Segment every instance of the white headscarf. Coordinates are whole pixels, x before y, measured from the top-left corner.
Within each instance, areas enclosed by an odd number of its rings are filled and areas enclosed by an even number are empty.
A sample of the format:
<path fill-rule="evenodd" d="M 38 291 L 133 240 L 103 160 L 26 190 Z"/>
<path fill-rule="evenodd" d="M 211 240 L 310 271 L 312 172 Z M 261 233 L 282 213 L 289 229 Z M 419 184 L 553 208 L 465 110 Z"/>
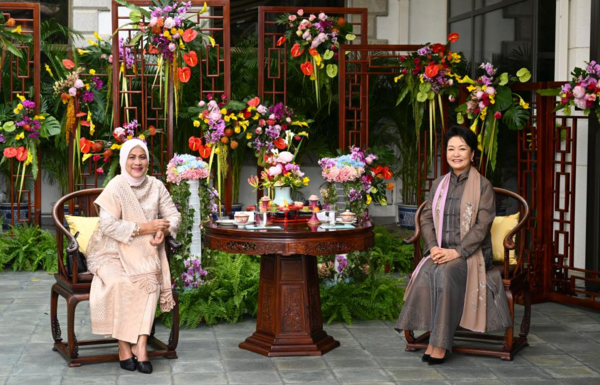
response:
<path fill-rule="evenodd" d="M 120 160 L 121 174 L 125 179 L 129 185 L 134 187 L 142 184 L 146 178 L 146 175 L 138 178 L 135 178 L 127 172 L 126 165 L 129 154 L 133 148 L 138 147 L 143 148 L 146 153 L 147 158 L 149 161 L 149 152 L 146 144 L 142 140 L 136 139 L 130 139 L 123 144 L 120 150 Z"/>

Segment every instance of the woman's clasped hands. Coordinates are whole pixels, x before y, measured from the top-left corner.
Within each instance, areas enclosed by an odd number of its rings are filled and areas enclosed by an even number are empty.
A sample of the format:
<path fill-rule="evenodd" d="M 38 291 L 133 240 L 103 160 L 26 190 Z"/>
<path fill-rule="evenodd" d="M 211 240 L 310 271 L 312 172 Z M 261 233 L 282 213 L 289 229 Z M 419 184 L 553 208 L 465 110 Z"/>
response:
<path fill-rule="evenodd" d="M 449 262 L 456 259 L 460 258 L 462 256 L 454 249 L 447 249 L 435 246 L 430 251 L 430 255 L 435 264 L 441 264 Z"/>
<path fill-rule="evenodd" d="M 153 246 L 157 246 L 161 244 L 164 240 L 165 234 L 168 230 L 170 226 L 170 222 L 165 219 L 158 219 L 151 221 L 147 222 L 140 225 L 140 234 L 155 234 L 150 240 L 150 244 Z"/>

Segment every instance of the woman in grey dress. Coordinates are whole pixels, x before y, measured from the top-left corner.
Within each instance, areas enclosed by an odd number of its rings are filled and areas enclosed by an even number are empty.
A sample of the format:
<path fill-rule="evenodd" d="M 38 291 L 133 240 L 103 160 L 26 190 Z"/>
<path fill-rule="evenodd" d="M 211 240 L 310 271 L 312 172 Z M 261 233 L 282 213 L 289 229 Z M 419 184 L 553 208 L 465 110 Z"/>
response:
<path fill-rule="evenodd" d="M 445 137 L 447 161 L 452 171 L 435 180 L 430 191 L 430 198 L 420 217 L 421 233 L 425 246 L 424 257 L 415 270 L 405 293 L 405 304 L 395 327 L 398 331 L 405 330 L 431 330 L 428 348 L 421 359 L 431 365 L 444 363 L 446 351 L 452 352 L 453 337 L 458 326 L 478 332 L 502 329 L 511 325 L 511 321 L 503 285 L 499 272 L 492 268 L 492 254 L 490 230 L 495 216 L 496 207 L 493 186 L 471 166 L 477 145 L 477 137 L 468 129 L 456 126 L 450 128 Z"/>

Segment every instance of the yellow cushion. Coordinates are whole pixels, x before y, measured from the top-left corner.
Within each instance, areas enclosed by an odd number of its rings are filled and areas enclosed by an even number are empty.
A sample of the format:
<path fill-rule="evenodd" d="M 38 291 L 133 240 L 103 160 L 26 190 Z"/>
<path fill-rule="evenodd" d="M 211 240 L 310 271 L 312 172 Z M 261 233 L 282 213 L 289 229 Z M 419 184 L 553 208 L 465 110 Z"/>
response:
<path fill-rule="evenodd" d="M 507 216 L 497 216 L 494 220 L 491 231 L 492 242 L 493 258 L 493 262 L 504 262 L 504 248 L 503 243 L 506 236 L 514 227 L 516 227 L 519 221 L 519 211 L 515 214 Z M 509 253 L 509 265 L 516 265 L 517 261 L 515 255 L 515 251 L 512 249 Z"/>
<path fill-rule="evenodd" d="M 74 235 L 79 232 L 77 239 L 79 246 L 79 250 L 85 254 L 86 252 L 89 241 L 99 221 L 99 217 L 86 217 L 65 215 L 65 219 L 69 226 L 70 233 Z"/>

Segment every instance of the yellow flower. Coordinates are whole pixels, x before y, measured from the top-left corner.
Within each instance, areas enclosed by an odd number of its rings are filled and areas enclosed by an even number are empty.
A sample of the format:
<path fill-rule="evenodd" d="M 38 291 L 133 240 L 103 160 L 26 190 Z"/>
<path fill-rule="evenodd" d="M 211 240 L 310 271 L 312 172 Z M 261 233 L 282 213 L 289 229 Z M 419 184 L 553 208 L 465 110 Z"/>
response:
<path fill-rule="evenodd" d="M 163 36 L 167 38 L 170 38 L 170 34 L 169 31 L 164 31 Z"/>
<path fill-rule="evenodd" d="M 404 75 L 402 74 L 394 78 L 394 82 L 396 83 L 404 77 Z"/>
<path fill-rule="evenodd" d="M 216 149 L 215 147 L 214 153 L 216 154 L 220 154 L 221 150 L 218 146 Z"/>
<path fill-rule="evenodd" d="M 23 96 L 19 94 L 17 94 L 17 98 L 21 100 L 22 102 L 26 100 L 27 99 Z"/>
<path fill-rule="evenodd" d="M 90 39 L 87 40 L 87 41 L 89 45 L 94 46 L 98 46 L 98 44 Z"/>
<path fill-rule="evenodd" d="M 25 136 L 23 131 L 22 133 L 15 136 L 15 139 L 18 140 L 24 139 Z"/>
<path fill-rule="evenodd" d="M 89 74 L 94 75 L 96 74 L 96 70 L 92 69 L 89 71 Z"/>
<path fill-rule="evenodd" d="M 81 56 L 86 54 L 90 52 L 89 50 L 77 49 L 78 54 Z"/>
<path fill-rule="evenodd" d="M 471 92 L 476 89 L 476 87 L 472 85 L 470 86 L 468 86 L 467 89 L 468 92 Z"/>
<path fill-rule="evenodd" d="M 461 58 L 461 55 L 456 53 L 452 53 L 451 57 L 452 59 L 451 61 L 454 63 L 459 63 Z"/>
<path fill-rule="evenodd" d="M 99 35 L 97 31 L 94 32 L 94 37 L 99 41 L 104 41 Z"/>
<path fill-rule="evenodd" d="M 177 33 L 177 29 L 176 28 L 172 28 L 170 31 L 171 34 L 173 35 Z"/>
<path fill-rule="evenodd" d="M 16 114 L 19 114 L 20 112 L 21 111 L 17 108 L 12 111 Z"/>
<path fill-rule="evenodd" d="M 247 128 L 249 124 L 250 123 L 246 120 L 239 122 L 240 126 L 244 129 L 244 132 Z"/>
<path fill-rule="evenodd" d="M 424 75 L 419 75 L 420 81 L 420 83 L 424 83 L 423 76 Z"/>
<path fill-rule="evenodd" d="M 92 112 L 90 111 L 88 111 L 87 118 L 86 120 L 89 121 L 91 121 L 92 117 Z"/>
<path fill-rule="evenodd" d="M 224 115 L 227 114 L 227 110 L 224 108 L 223 107 L 220 111 L 220 113 Z"/>
<path fill-rule="evenodd" d="M 30 152 L 28 152 L 27 158 L 25 164 L 25 166 L 27 166 L 32 163 L 33 159 L 33 154 Z"/>
<path fill-rule="evenodd" d="M 90 153 L 87 154 L 84 154 L 82 158 L 82 162 L 84 162 L 88 159 L 94 155 Z"/>
<path fill-rule="evenodd" d="M 482 88 L 483 91 L 486 91 L 487 87 L 487 85 L 483 85 Z"/>
<path fill-rule="evenodd" d="M 32 119 L 37 120 L 45 120 L 45 117 L 42 115 L 37 115 Z"/>
<path fill-rule="evenodd" d="M 91 120 L 90 122 L 90 135 L 94 135 L 95 131 L 95 125 Z"/>
<path fill-rule="evenodd" d="M 253 117 L 253 120 L 258 120 L 260 118 L 260 114 L 259 113 L 255 113 L 257 114 Z"/>
<path fill-rule="evenodd" d="M 201 124 L 200 121 L 196 120 L 193 121 L 193 126 L 196 127 L 200 127 Z"/>
<path fill-rule="evenodd" d="M 181 28 L 177 30 L 177 33 L 181 36 L 183 36 L 184 32 Z"/>
<path fill-rule="evenodd" d="M 145 139 L 145 137 L 143 134 L 139 135 L 138 139 L 139 138 L 141 140 Z"/>
<path fill-rule="evenodd" d="M 209 119 L 204 119 L 204 121 L 207 125 L 209 121 Z"/>
<path fill-rule="evenodd" d="M 253 137 L 252 136 L 251 132 L 248 132 L 246 135 L 246 139 L 249 140 Z"/>
<path fill-rule="evenodd" d="M 131 140 L 133 137 L 133 135 L 128 135 L 127 138 L 129 140 Z"/>
<path fill-rule="evenodd" d="M 303 183 L 306 187 L 307 186 L 310 180 L 309 177 L 304 177 L 303 179 Z"/>
<path fill-rule="evenodd" d="M 17 107 L 19 109 L 23 109 L 24 108 L 22 104 L 20 102 Z"/>
<path fill-rule="evenodd" d="M 21 34 L 22 30 L 22 28 L 20 25 L 18 26 L 13 30 L 11 32 L 19 34 Z"/>
<path fill-rule="evenodd" d="M 240 127 L 238 125 L 236 128 L 235 126 L 234 132 L 237 134 L 239 134 L 241 131 Z"/>
<path fill-rule="evenodd" d="M 225 122 L 229 122 L 231 119 L 231 117 L 226 115 L 225 114 L 224 119 Z"/>
<path fill-rule="evenodd" d="M 372 202 L 372 198 L 371 195 L 367 195 L 367 197 L 366 204 L 368 205 Z"/>
<path fill-rule="evenodd" d="M 211 148 L 213 145 L 212 143 L 207 143 L 206 146 L 207 147 Z"/>
<path fill-rule="evenodd" d="M 303 131 L 299 133 L 298 132 L 297 136 L 302 136 L 307 137 L 310 135 L 305 131 Z"/>
<path fill-rule="evenodd" d="M 476 133 L 477 127 L 477 123 L 478 123 L 476 119 L 470 128 L 470 130 L 474 133 Z"/>
<path fill-rule="evenodd" d="M 521 97 L 520 99 L 520 106 L 521 106 L 525 109 L 529 109 L 529 103 L 526 103 Z"/>
<path fill-rule="evenodd" d="M 179 45 L 180 48 L 183 49 L 185 48 L 185 46 L 182 40 L 180 40 Z"/>
<path fill-rule="evenodd" d="M 88 90 L 89 92 L 90 87 L 89 83 L 86 83 L 85 86 L 86 90 Z"/>
<path fill-rule="evenodd" d="M 113 144 L 111 147 L 111 150 L 117 150 L 121 148 L 121 146 L 117 144 Z"/>

